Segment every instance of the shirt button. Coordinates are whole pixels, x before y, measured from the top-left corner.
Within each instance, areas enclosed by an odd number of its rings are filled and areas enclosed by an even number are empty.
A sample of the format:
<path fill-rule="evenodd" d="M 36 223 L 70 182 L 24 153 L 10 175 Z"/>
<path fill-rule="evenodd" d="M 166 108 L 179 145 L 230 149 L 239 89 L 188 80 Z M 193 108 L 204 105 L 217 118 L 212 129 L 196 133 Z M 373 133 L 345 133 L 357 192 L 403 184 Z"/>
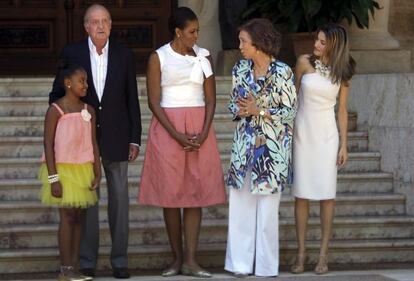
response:
<path fill-rule="evenodd" d="M 100 124 L 97 124 L 98 129 L 100 126 Z"/>
<path fill-rule="evenodd" d="M 103 107 L 99 106 L 99 110 L 102 110 L 102 108 Z"/>

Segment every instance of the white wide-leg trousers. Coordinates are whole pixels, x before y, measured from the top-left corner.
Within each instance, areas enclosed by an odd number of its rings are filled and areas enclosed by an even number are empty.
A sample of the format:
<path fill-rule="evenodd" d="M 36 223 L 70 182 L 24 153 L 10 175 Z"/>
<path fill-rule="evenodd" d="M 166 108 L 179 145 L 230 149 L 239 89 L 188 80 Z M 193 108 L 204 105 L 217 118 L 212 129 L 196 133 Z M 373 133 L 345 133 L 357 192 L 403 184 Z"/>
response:
<path fill-rule="evenodd" d="M 250 176 L 246 176 L 244 185 L 242 189 L 238 190 L 231 188 L 229 196 L 229 214 L 228 235 L 225 266 L 225 270 L 235 273 L 251 274 L 253 273 L 257 276 L 277 276 L 279 267 L 279 226 L 278 213 L 281 194 L 280 193 L 269 195 L 255 195 L 251 194 L 249 188 L 250 180 Z"/>

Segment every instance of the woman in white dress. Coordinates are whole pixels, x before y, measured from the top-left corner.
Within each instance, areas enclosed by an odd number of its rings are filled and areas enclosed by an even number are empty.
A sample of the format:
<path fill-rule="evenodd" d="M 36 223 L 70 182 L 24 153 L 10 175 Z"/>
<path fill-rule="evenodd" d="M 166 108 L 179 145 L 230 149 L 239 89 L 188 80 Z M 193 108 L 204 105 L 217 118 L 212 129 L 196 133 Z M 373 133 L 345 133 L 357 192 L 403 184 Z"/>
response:
<path fill-rule="evenodd" d="M 322 238 L 320 251 L 315 273 L 324 275 L 328 270 L 327 261 L 328 245 L 331 234 L 336 192 L 337 168 L 345 165 L 347 158 L 347 99 L 350 87 L 350 80 L 354 73 L 355 63 L 350 55 L 346 31 L 342 26 L 335 24 L 327 24 L 317 29 L 313 54 L 299 56 L 296 67 L 296 86 L 299 98 L 298 112 L 295 120 L 293 144 L 293 170 L 294 174 L 293 189 L 293 195 L 295 199 L 295 213 L 298 250 L 295 264 L 290 268 L 293 273 L 304 273 L 305 253 L 306 249 L 305 245 L 306 231 L 309 214 L 309 200 L 320 200 L 320 210 Z M 338 99 L 338 113 L 339 135 L 336 124 L 334 108 Z"/>

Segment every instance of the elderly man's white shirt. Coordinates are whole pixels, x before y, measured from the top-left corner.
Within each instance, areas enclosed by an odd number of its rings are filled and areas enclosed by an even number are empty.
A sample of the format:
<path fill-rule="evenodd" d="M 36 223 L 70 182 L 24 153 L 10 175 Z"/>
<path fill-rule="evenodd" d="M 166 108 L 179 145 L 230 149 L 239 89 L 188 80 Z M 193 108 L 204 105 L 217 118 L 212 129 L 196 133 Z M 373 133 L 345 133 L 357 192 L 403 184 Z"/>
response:
<path fill-rule="evenodd" d="M 99 100 L 101 102 L 102 98 L 105 85 L 107 73 L 108 61 L 109 39 L 102 50 L 102 54 L 98 54 L 97 50 L 90 37 L 89 36 L 88 41 L 89 49 L 90 53 L 91 69 L 94 86 Z"/>

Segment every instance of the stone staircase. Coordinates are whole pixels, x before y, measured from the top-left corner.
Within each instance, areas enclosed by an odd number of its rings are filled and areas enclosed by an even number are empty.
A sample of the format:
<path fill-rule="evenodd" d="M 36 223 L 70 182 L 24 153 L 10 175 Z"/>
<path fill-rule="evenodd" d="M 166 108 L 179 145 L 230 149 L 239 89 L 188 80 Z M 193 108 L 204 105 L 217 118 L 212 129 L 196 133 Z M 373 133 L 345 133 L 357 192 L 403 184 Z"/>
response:
<path fill-rule="evenodd" d="M 56 235 L 58 216 L 56 209 L 43 207 L 38 200 L 39 182 L 36 178 L 42 150 L 43 119 L 52 82 L 51 78 L 2 78 L 0 82 L 0 273 L 33 272 L 46 272 L 55 271 L 59 264 Z M 414 261 L 414 218 L 406 215 L 404 195 L 394 193 L 392 174 L 381 171 L 380 163 L 381 153 L 368 150 L 369 137 L 367 131 L 350 131 L 348 145 L 350 152 L 349 164 L 338 174 L 338 192 L 334 230 L 330 253 L 330 261 L 341 266 L 353 264 L 398 263 Z M 130 204 L 130 230 L 129 263 L 131 268 L 158 269 L 169 263 L 171 257 L 160 209 L 137 205 L 136 198 L 145 148 L 146 136 L 151 116 L 147 103 L 144 78 L 138 78 L 143 125 L 143 149 L 137 161 L 129 166 Z M 200 235 L 199 260 L 205 267 L 223 267 L 227 227 L 227 206 L 216 206 L 204 209 L 202 230 Z M 229 77 L 217 77 L 217 108 L 214 122 L 224 169 L 228 167 L 234 125 L 227 110 L 227 100 L 231 82 Z M 291 264 L 296 248 L 293 209 L 293 200 L 287 189 L 283 194 L 280 210 L 280 229 L 281 265 Z M 104 179 L 101 186 L 100 216 L 101 220 L 101 241 L 99 269 L 109 269 L 110 238 L 107 222 L 106 184 Z M 315 261 L 319 247 L 319 204 L 312 201 L 308 240 L 308 264 Z"/>

